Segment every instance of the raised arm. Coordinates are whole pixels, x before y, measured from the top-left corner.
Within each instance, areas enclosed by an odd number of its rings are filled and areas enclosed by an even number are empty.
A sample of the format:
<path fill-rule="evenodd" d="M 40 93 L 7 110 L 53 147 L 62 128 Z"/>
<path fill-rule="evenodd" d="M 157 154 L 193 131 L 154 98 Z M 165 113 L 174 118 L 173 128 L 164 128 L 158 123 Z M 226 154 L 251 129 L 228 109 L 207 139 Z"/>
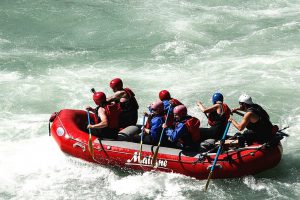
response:
<path fill-rule="evenodd" d="M 114 101 L 119 100 L 123 97 L 124 97 L 125 93 L 126 95 L 125 91 L 118 91 L 116 92 L 111 96 L 106 99 L 109 103 L 110 102 Z"/>

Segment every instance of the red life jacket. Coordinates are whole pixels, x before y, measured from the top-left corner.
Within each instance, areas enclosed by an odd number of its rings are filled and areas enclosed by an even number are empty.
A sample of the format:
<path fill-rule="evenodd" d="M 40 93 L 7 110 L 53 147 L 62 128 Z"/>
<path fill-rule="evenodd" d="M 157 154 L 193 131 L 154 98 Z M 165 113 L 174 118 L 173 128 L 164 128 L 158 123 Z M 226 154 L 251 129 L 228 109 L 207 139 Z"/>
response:
<path fill-rule="evenodd" d="M 119 117 L 121 113 L 120 105 L 115 103 L 116 104 L 109 104 L 104 107 L 106 116 L 107 116 L 108 123 L 108 127 L 112 129 L 118 129 L 119 127 Z M 96 110 L 97 119 L 96 122 L 97 123 L 101 122 L 101 120 L 99 116 L 98 117 L 98 112 L 99 106 Z"/>
<path fill-rule="evenodd" d="M 173 112 L 170 111 L 170 113 L 167 121 L 166 122 L 167 115 L 167 111 L 165 111 L 164 120 L 165 118 L 166 125 L 170 127 L 174 127 L 175 123 L 175 121 L 174 117 Z M 181 102 L 176 99 L 172 98 L 168 101 L 172 101 L 174 105 L 172 106 L 175 107 L 179 105 L 183 105 Z"/>
<path fill-rule="evenodd" d="M 200 120 L 194 117 L 191 117 L 183 124 L 187 127 L 188 131 L 192 138 L 193 142 L 197 142 L 199 141 L 201 137 L 200 138 L 200 133 L 199 129 L 200 125 Z"/>
<path fill-rule="evenodd" d="M 119 128 L 119 119 L 121 112 L 121 110 L 119 104 L 111 104 L 106 106 L 105 105 L 105 109 L 108 119 L 108 127 L 114 129 Z"/>
<path fill-rule="evenodd" d="M 171 101 L 176 105 L 174 106 L 183 105 L 179 100 L 173 98 L 172 97 L 170 101 Z"/>
<path fill-rule="evenodd" d="M 170 113 L 168 119 L 167 118 L 167 114 L 164 114 L 164 120 L 167 126 L 172 127 L 174 127 L 175 123 L 175 121 L 173 113 Z"/>
<path fill-rule="evenodd" d="M 226 125 L 228 120 L 230 117 L 230 113 L 231 113 L 230 109 L 227 104 L 223 103 L 222 104 L 222 113 L 220 114 L 217 113 L 217 111 L 214 111 L 209 114 L 208 119 L 208 123 L 210 126 L 214 126 L 220 124 Z"/>
<path fill-rule="evenodd" d="M 147 129 L 150 129 L 151 127 L 151 121 L 153 117 L 152 115 L 149 115 L 146 122 L 144 127 Z"/>

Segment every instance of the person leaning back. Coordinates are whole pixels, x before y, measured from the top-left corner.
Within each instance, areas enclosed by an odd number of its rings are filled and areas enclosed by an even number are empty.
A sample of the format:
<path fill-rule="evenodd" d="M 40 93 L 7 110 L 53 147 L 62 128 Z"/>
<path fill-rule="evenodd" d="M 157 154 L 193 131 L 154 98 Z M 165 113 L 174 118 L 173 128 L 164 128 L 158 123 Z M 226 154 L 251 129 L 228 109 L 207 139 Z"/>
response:
<path fill-rule="evenodd" d="M 244 94 L 239 97 L 239 107 L 231 110 L 233 112 L 243 116 L 243 120 L 239 123 L 235 121 L 235 120 L 231 118 L 229 120 L 239 131 L 243 131 L 246 127 L 247 128 L 239 138 L 239 146 L 245 146 L 245 142 L 250 145 L 255 142 L 262 144 L 271 140 L 273 135 L 272 130 L 273 126 L 271 122 L 270 123 L 270 118 L 267 112 L 259 105 L 253 103 L 252 98 L 248 95 Z M 237 111 L 242 111 L 246 113 L 244 114 Z"/>

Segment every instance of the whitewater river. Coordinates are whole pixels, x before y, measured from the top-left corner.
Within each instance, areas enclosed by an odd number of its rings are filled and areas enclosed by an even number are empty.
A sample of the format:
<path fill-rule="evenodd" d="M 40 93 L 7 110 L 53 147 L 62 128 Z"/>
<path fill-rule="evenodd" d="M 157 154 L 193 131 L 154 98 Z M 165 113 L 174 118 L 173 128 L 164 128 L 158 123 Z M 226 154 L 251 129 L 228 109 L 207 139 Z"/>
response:
<path fill-rule="evenodd" d="M 90 0 L 0 0 L 0 7 L 0 199 L 134 199 L 282 199 L 300 199 L 300 36 L 300 2 L 296 0 L 281 0 L 235 1 L 217 0 L 207 1 L 169 0 L 130 1 Z M 238 107 L 238 97 L 244 93 L 251 95 L 254 102 L 262 105 L 269 112 L 272 122 L 282 127 L 289 126 L 286 132 L 291 136 L 282 141 L 284 151 L 282 160 L 276 167 L 254 176 L 249 176 L 236 179 L 215 180 L 211 181 L 208 193 L 202 192 L 206 182 L 181 175 L 151 172 L 141 173 L 116 168 L 95 165 L 63 154 L 58 147 L 53 138 L 48 136 L 48 120 L 52 112 L 65 108 L 82 109 L 87 105 L 93 105 L 90 89 L 93 87 L 110 95 L 109 81 L 116 77 L 122 78 L 125 86 L 132 88 L 140 104 L 139 115 L 140 122 L 147 105 L 158 98 L 158 92 L 163 89 L 168 89 L 172 95 L 186 105 L 190 114 L 199 118 L 203 127 L 207 127 L 207 120 L 197 107 L 196 102 L 200 100 L 207 106 L 211 105 L 210 96 L 216 91 L 221 91 L 230 107 Z M 230 135 L 237 131 L 231 126 Z"/>

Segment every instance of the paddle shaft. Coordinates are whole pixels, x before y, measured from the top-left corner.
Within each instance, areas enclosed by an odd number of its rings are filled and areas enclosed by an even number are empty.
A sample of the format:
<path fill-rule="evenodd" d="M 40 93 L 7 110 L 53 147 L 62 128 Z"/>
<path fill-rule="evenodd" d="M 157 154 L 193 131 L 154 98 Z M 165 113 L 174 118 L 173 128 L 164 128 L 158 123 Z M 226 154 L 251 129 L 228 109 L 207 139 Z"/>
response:
<path fill-rule="evenodd" d="M 210 170 L 210 174 L 209 174 L 207 182 L 205 187 L 205 191 L 207 191 L 208 186 L 214 170 L 217 162 L 218 160 L 218 158 L 221 152 L 222 148 L 223 145 L 227 134 L 231 123 L 232 122 L 228 121 L 227 125 L 222 138 L 220 144 L 219 148 L 218 149 L 217 153 L 212 166 Z"/>
<path fill-rule="evenodd" d="M 160 136 L 159 142 L 153 157 L 152 162 L 152 167 L 154 167 L 157 159 L 157 156 L 159 149 L 162 138 L 165 128 L 163 128 L 161 133 Z M 171 105 L 168 110 L 166 119 L 165 123 L 167 123 L 169 116 L 171 108 Z"/>
<path fill-rule="evenodd" d="M 139 157 L 140 159 L 142 152 L 143 139 L 144 131 L 145 121 L 146 115 L 144 115 L 143 117 L 142 128 L 143 126 L 141 134 L 140 148 Z"/>
<path fill-rule="evenodd" d="M 93 157 L 94 157 L 94 153 L 92 144 L 92 140 L 91 129 L 89 128 L 88 127 L 89 135 L 88 148 L 92 156 Z M 88 124 L 90 124 L 90 114 L 88 110 L 87 109 L 87 114 L 88 118 L 87 116 L 88 120 Z"/>

